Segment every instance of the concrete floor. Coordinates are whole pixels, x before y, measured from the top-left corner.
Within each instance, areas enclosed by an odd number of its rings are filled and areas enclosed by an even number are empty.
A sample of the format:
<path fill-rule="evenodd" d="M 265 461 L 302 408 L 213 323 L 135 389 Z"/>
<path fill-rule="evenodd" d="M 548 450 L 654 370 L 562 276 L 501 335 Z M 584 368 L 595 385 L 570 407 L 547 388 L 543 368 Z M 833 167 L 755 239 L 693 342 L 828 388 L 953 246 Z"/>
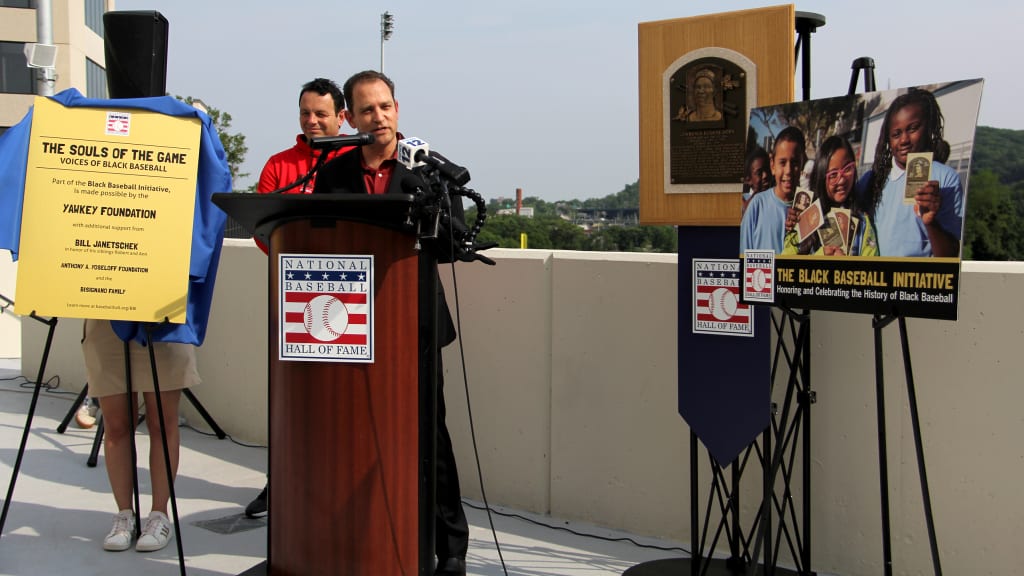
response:
<path fill-rule="evenodd" d="M 18 477 L 0 538 L 0 575 L 60 574 L 77 576 L 181 574 L 175 542 L 160 552 L 141 554 L 131 551 L 115 553 L 103 551 L 101 544 L 116 511 L 101 456 L 95 469 L 85 465 L 95 437 L 95 428 L 83 431 L 72 422 L 62 435 L 56 431 L 77 395 L 57 389 L 40 393 Z M 180 467 L 175 487 L 186 573 L 197 576 L 238 575 L 265 560 L 267 533 L 265 519 L 253 521 L 240 517 L 245 505 L 258 493 L 265 481 L 266 449 L 249 447 L 183 428 Z M 486 513 L 473 507 L 480 504 L 468 501 L 466 510 L 472 527 L 468 560 L 469 574 L 481 576 L 522 575 L 617 576 L 660 559 L 686 557 L 682 549 L 662 550 L 646 546 L 676 547 L 680 544 L 646 539 L 597 527 L 506 509 L 496 511 L 528 518 L 492 514 L 500 555 Z M 0 498 L 5 500 L 25 427 L 34 387 L 26 384 L 17 359 L 0 359 Z M 141 507 L 148 513 L 149 477 L 144 455 L 148 454 L 148 437 L 143 426 L 136 440 L 142 461 L 140 472 Z M 208 525 L 233 525 L 232 529 L 217 531 Z M 587 535 L 576 536 L 565 528 Z"/>

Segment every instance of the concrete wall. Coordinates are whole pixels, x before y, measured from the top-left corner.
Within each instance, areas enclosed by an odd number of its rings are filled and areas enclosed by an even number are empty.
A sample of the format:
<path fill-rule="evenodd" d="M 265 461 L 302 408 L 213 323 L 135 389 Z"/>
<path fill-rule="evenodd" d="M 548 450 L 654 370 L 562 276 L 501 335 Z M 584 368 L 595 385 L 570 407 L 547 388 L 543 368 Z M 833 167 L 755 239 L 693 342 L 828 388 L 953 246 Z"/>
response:
<path fill-rule="evenodd" d="M 0 313 L 0 358 L 19 358 L 21 354 L 21 318 L 13 314 L 13 307 L 7 307 L 5 312 Z M 4 252 L 0 254 L 0 295 L 11 300 L 15 300 L 16 276 L 17 264 L 11 261 L 8 253 Z M 0 300 L 0 308 L 8 306 L 5 301 Z"/>
<path fill-rule="evenodd" d="M 698 359 L 678 358 L 676 347 L 677 300 L 676 257 L 668 255 L 491 250 L 498 266 L 458 264 L 454 276 L 447 267 L 442 272 L 450 303 L 459 302 L 462 340 L 445 350 L 447 409 L 466 496 L 480 499 L 467 407 L 467 391 L 487 495 L 491 502 L 665 538 L 689 541 L 689 429 L 676 413 L 677 368 Z M 909 319 L 908 329 L 930 487 L 943 566 L 948 574 L 1009 574 L 1018 571 L 1017 533 L 1024 528 L 1024 499 L 1017 488 L 1024 475 L 1022 388 L 1018 385 L 1024 357 L 1018 350 L 1024 328 L 1024 310 L 1012 304 L 1024 288 L 1022 264 L 964 263 L 959 323 Z M 873 342 L 870 316 L 816 312 L 812 314 L 812 386 L 818 397 L 811 411 L 812 569 L 852 576 L 882 574 L 881 532 Z M 223 256 L 210 332 L 199 356 L 204 385 L 195 392 L 221 426 L 241 441 L 266 442 L 266 261 L 250 241 L 228 241 Z M 896 324 L 883 331 L 894 573 L 932 573 Z M 60 374 L 63 386 L 81 386 L 80 323 L 61 319 L 47 375 Z M 44 334 L 37 322 L 23 321 L 23 371 L 36 374 Z M 760 469 L 752 466 L 744 476 L 742 522 L 750 523 L 758 503 Z M 699 488 L 705 495 L 711 483 L 702 449 Z M 465 385 L 460 353 L 465 350 Z M 190 422 L 201 422 L 185 407 Z M 795 502 L 803 495 L 795 483 Z M 777 400 L 785 386 L 776 385 Z"/>

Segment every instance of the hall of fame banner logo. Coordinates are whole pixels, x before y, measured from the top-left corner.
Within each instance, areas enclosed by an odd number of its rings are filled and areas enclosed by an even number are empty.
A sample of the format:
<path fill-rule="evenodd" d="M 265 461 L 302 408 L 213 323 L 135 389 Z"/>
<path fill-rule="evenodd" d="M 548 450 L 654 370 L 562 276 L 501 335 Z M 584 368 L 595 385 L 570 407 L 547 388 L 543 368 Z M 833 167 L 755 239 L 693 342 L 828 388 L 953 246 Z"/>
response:
<path fill-rule="evenodd" d="M 374 304 L 373 297 L 374 275 L 373 255 L 279 254 L 279 356 L 280 360 L 368 363 L 374 362 Z"/>
<path fill-rule="evenodd" d="M 744 276 L 742 298 L 743 302 L 752 302 L 773 303 L 775 299 L 775 284 L 774 280 L 775 254 L 770 250 L 746 250 L 744 254 L 743 262 Z"/>
<path fill-rule="evenodd" d="M 693 332 L 698 333 L 753 337 L 753 317 L 750 305 L 740 301 L 740 285 L 741 269 L 739 260 L 711 259 L 693 259 L 694 295 Z"/>

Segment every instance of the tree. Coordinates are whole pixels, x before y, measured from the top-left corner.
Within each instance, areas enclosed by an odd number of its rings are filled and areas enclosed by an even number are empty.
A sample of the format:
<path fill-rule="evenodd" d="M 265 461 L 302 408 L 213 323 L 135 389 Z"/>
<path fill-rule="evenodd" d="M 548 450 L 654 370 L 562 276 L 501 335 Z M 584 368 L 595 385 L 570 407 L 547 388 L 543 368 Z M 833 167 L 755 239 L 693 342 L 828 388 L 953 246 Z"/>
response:
<path fill-rule="evenodd" d="M 217 132 L 225 152 L 233 184 L 240 179 L 247 177 L 250 173 L 240 173 L 241 167 L 245 160 L 248 148 L 245 142 L 245 135 L 240 133 L 230 134 L 232 118 L 230 114 L 211 107 L 205 106 L 207 114 Z M 188 105 L 193 105 L 197 101 L 191 96 L 186 97 L 174 96 Z M 254 187 L 250 187 L 250 191 L 254 191 Z"/>
<path fill-rule="evenodd" d="M 1019 224 L 1021 216 L 1019 202 L 1015 203 L 1010 188 L 1000 182 L 996 174 L 988 169 L 976 172 L 971 176 L 969 199 L 967 206 L 967 224 L 965 228 L 964 249 L 963 259 L 1001 261 L 1018 259 L 1024 252 Z"/>

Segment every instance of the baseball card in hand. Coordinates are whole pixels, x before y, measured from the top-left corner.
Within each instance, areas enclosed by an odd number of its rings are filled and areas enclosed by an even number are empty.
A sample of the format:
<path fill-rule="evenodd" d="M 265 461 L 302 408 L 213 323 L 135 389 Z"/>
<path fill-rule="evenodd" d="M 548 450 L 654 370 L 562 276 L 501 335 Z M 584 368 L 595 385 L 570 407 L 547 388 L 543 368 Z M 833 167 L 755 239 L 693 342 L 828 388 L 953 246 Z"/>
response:
<path fill-rule="evenodd" d="M 844 241 L 840 232 L 840 228 L 834 213 L 830 212 L 827 217 L 827 223 L 819 228 L 817 232 L 823 248 L 828 247 L 838 250 L 845 250 Z"/>
<path fill-rule="evenodd" d="M 796 227 L 798 234 L 799 241 L 802 242 L 824 224 L 823 212 L 819 200 L 815 200 L 809 207 L 804 210 L 799 214 Z"/>
<path fill-rule="evenodd" d="M 908 153 L 906 164 L 906 182 L 904 194 L 904 204 L 909 205 L 915 204 L 917 191 L 929 181 L 931 180 L 931 165 L 933 156 L 931 152 L 925 152 L 921 153 Z"/>

